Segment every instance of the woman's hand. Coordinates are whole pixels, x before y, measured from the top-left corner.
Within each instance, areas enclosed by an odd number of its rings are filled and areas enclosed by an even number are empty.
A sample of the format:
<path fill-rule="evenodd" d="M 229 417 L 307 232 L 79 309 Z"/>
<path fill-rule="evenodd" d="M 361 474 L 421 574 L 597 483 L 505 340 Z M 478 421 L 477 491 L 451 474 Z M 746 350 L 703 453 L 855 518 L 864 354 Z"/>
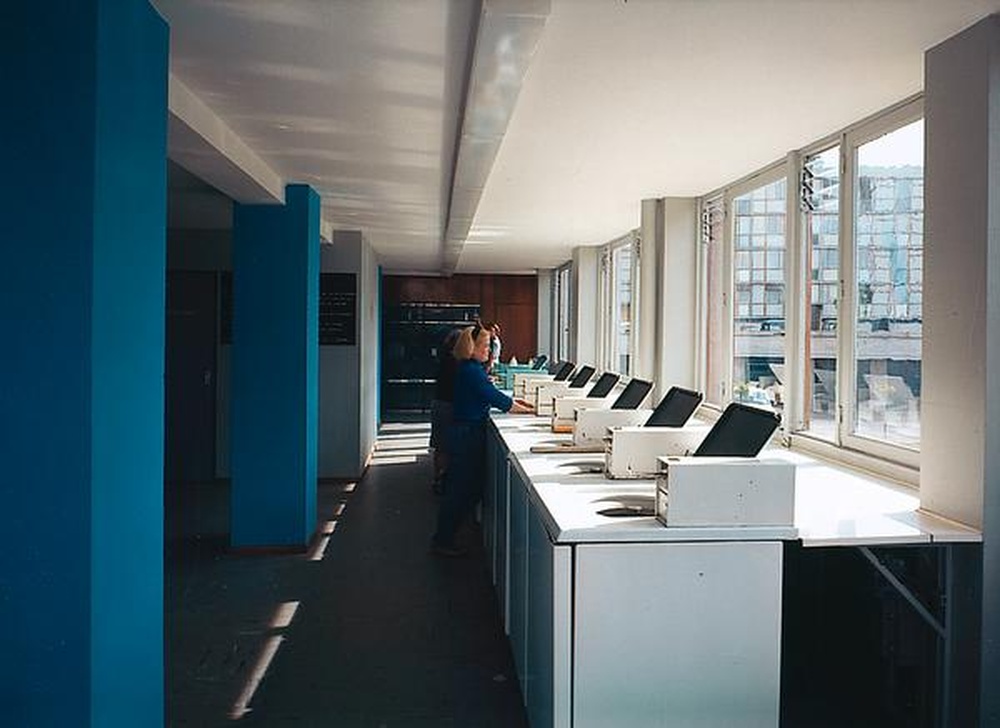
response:
<path fill-rule="evenodd" d="M 535 410 L 533 405 L 528 401 L 518 398 L 514 398 L 512 408 L 508 411 L 513 414 L 529 414 L 534 413 Z"/>

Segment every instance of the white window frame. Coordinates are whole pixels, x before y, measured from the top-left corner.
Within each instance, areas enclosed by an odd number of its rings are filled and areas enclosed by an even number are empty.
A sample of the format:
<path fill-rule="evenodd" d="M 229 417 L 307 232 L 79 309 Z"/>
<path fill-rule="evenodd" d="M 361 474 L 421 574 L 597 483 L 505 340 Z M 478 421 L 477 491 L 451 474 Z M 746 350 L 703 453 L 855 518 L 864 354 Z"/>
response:
<path fill-rule="evenodd" d="M 553 298 L 553 305 L 552 309 L 555 313 L 553 330 L 552 363 L 569 358 L 572 335 L 573 317 L 572 282 L 572 262 L 570 261 L 555 269 L 554 273 Z"/>
<path fill-rule="evenodd" d="M 639 346 L 641 331 L 640 323 L 642 315 L 641 309 L 642 291 L 641 282 L 642 264 L 641 256 L 642 250 L 642 238 L 640 229 L 634 229 L 631 234 L 631 268 L 630 272 L 631 280 L 631 327 L 629 347 L 629 372 L 620 372 L 623 376 L 630 377 L 635 375 L 639 354 Z"/>
<path fill-rule="evenodd" d="M 637 332 L 636 328 L 637 310 L 636 302 L 637 296 L 638 262 L 638 232 L 634 230 L 602 246 L 600 253 L 600 293 L 599 310 L 606 313 L 601 323 L 600 342 L 598 359 L 603 369 L 615 372 L 625 376 L 630 376 L 634 367 L 636 358 Z M 614 259 L 615 252 L 624 248 L 631 248 L 630 268 L 631 282 L 631 332 L 629 346 L 629 371 L 619 371 L 619 352 L 617 348 L 617 333 L 615 329 L 617 280 Z"/>
<path fill-rule="evenodd" d="M 706 317 L 700 325 L 705 332 L 703 339 L 701 355 L 704 366 L 700 387 L 706 394 L 706 403 L 723 408 L 732 401 L 733 360 L 734 343 L 733 338 L 734 259 L 735 255 L 734 242 L 735 216 L 732 211 L 735 198 L 788 176 L 787 160 L 781 160 L 728 186 L 702 197 L 703 205 L 721 195 L 724 213 L 722 250 L 723 311 L 721 336 L 723 343 L 718 351 L 709 351 L 707 337 L 708 285 L 707 250 L 703 252 L 704 260 L 702 280 L 705 287 L 699 294 L 702 310 Z M 790 230 L 786 219 L 786 252 L 785 259 L 786 299 L 789 261 L 788 251 Z M 707 380 L 710 360 L 721 376 L 720 381 L 711 382 Z M 714 392 L 720 392 L 720 401 L 710 395 Z M 786 335 L 786 359 L 788 358 L 788 339 Z M 789 192 L 786 188 L 786 201 Z"/>
<path fill-rule="evenodd" d="M 721 207 L 723 236 L 719 243 L 722 249 L 723 277 L 722 305 L 724 322 L 728 315 L 729 305 L 729 295 L 728 288 L 725 284 L 726 276 L 725 232 L 727 213 L 724 191 L 720 191 L 699 199 L 698 204 L 699 229 L 698 234 L 697 282 L 696 367 L 696 386 L 705 394 L 705 406 L 721 409 L 722 403 L 726 400 L 722 381 L 709 382 L 711 370 L 710 361 L 717 364 L 721 356 L 720 352 L 709 349 L 709 315 L 711 308 L 709 297 L 709 246 L 707 242 L 710 224 L 709 209 L 716 206 Z M 724 371 L 724 368 L 717 365 L 715 371 Z M 721 337 L 725 342 L 725 327 Z"/>
<path fill-rule="evenodd" d="M 698 291 L 698 385 L 706 394 L 707 406 L 726 406 L 732 399 L 733 362 L 734 230 L 733 199 L 786 176 L 786 252 L 785 259 L 786 325 L 785 348 L 787 380 L 783 429 L 786 444 L 916 485 L 919 478 L 919 450 L 851 433 L 854 418 L 856 365 L 854 346 L 856 336 L 854 234 L 854 199 L 856 156 L 858 147 L 924 117 L 922 93 L 789 154 L 785 158 L 720 189 L 715 190 L 699 198 L 699 215 L 713 199 L 721 197 L 724 212 L 723 235 L 723 344 L 716 352 L 708 349 L 708 252 L 699 233 Z M 800 431 L 804 415 L 804 390 L 806 315 L 809 291 L 803 246 L 808 239 L 804 231 L 805 217 L 799 208 L 798 182 L 804 158 L 839 145 L 841 158 L 839 214 L 839 278 L 836 411 L 837 421 L 836 443 Z M 710 360 L 723 377 L 721 382 L 708 381 Z M 709 393 L 721 391 L 721 404 Z"/>
<path fill-rule="evenodd" d="M 598 250 L 598 292 L 597 311 L 600 312 L 601 317 L 596 334 L 596 366 L 601 369 L 607 370 L 612 356 L 610 342 L 612 324 L 611 307 L 611 283 L 610 244 L 606 244 Z"/>
<path fill-rule="evenodd" d="M 784 270 L 786 330 L 789 324 L 787 320 L 789 309 L 789 281 L 790 246 L 792 242 L 791 227 L 788 223 L 788 201 L 790 193 L 788 186 L 789 169 L 786 159 L 726 189 L 725 208 L 727 213 L 724 229 L 724 256 L 727 260 L 725 281 L 727 285 L 726 300 L 730 303 L 724 323 L 724 338 L 727 343 L 728 356 L 722 369 L 724 380 L 725 404 L 732 402 L 735 341 L 734 336 L 735 292 L 735 222 L 734 201 L 739 197 L 776 182 L 784 180 L 786 184 L 786 220 Z M 784 338 L 784 361 L 789 362 L 789 342 L 787 334 Z"/>
<path fill-rule="evenodd" d="M 794 174 L 790 175 L 789 184 L 794 184 L 795 195 L 789 193 L 789 230 L 794 229 L 794 249 L 788 270 L 788 294 L 794 309 L 795 319 L 786 329 L 787 343 L 786 347 L 788 379 L 794 386 L 786 385 L 789 395 L 786 400 L 785 416 L 782 425 L 786 437 L 807 437 L 813 441 L 840 447 L 838 432 L 835 443 L 804 431 L 805 410 L 812 405 L 804 396 L 805 371 L 807 366 L 805 354 L 805 339 L 809 334 L 809 305 L 811 301 L 811 271 L 806 264 L 805 246 L 811 241 L 806 226 L 806 216 L 799 205 L 800 183 L 805 159 L 839 147 L 840 156 L 840 184 L 838 202 L 838 255 L 842 253 L 841 225 L 839 221 L 843 216 L 843 198 L 845 187 L 843 172 L 844 133 L 840 132 L 817 141 L 790 156 L 790 166 Z M 838 258 L 839 287 L 843 286 L 843 272 Z M 838 295 L 838 323 L 843 304 L 843 295 Z M 837 366 L 840 367 L 839 336 L 838 332 Z M 836 399 L 834 405 L 835 418 L 840 415 Z M 836 396 L 840 396 L 839 372 Z"/>
<path fill-rule="evenodd" d="M 840 240 L 841 289 L 843 305 L 838 310 L 838 378 L 839 398 L 838 409 L 840 442 L 844 447 L 868 453 L 880 458 L 897 462 L 908 467 L 919 468 L 920 450 L 855 434 L 850 430 L 855 419 L 856 400 L 854 396 L 857 367 L 855 358 L 856 320 L 856 284 L 854 246 L 854 191 L 857 151 L 860 146 L 923 118 L 923 101 L 921 97 L 846 132 L 842 152 L 841 215 Z"/>

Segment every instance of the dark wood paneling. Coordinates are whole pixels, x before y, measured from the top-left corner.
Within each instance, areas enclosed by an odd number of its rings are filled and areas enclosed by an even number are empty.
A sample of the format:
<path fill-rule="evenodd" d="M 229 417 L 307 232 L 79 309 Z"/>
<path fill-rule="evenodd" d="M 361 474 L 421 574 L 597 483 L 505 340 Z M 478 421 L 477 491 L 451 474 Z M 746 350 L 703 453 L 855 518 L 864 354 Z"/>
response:
<path fill-rule="evenodd" d="M 510 276 L 503 286 L 496 289 L 495 296 L 496 305 L 505 304 L 525 304 L 537 307 L 537 280 L 535 276 Z"/>
<path fill-rule="evenodd" d="M 501 334 L 502 348 L 501 357 L 502 361 L 508 361 L 512 355 L 517 357 L 518 361 L 523 363 L 527 361 L 529 357 L 535 354 L 537 335 L 537 306 L 530 303 L 515 303 L 511 304 L 497 304 L 495 319 L 501 323 L 502 330 Z"/>
<path fill-rule="evenodd" d="M 386 276 L 383 281 L 384 305 L 389 306 L 400 303 L 446 303 L 479 304 L 483 321 L 487 323 L 499 321 L 503 329 L 503 350 L 502 357 L 505 361 L 515 355 L 519 361 L 525 361 L 537 353 L 537 277 L 533 275 L 456 275 L 449 278 L 422 276 Z"/>
<path fill-rule="evenodd" d="M 492 276 L 480 276 L 480 301 L 482 316 L 484 322 L 492 323 L 496 318 L 495 302 L 496 298 L 496 287 Z"/>

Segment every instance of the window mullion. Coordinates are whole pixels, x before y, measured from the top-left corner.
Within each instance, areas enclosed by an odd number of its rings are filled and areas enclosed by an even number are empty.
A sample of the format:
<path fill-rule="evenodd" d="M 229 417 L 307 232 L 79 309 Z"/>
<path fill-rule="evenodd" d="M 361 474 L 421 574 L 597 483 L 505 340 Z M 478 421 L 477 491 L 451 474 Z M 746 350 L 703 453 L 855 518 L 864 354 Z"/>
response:
<path fill-rule="evenodd" d="M 734 276 L 734 216 L 732 212 L 734 195 L 728 190 L 723 201 L 723 240 L 722 307 L 723 311 L 722 322 L 722 358 L 719 369 L 721 376 L 720 404 L 724 405 L 730 401 L 732 397 L 734 334 L 735 327 L 733 318 Z"/>
<path fill-rule="evenodd" d="M 856 373 L 855 350 L 856 315 L 855 298 L 856 284 L 854 240 L 855 223 L 854 219 L 856 175 L 856 143 L 846 135 L 841 144 L 841 163 L 842 167 L 840 197 L 839 263 L 840 267 L 838 319 L 838 347 L 836 407 L 837 419 L 837 445 L 843 445 L 850 435 L 851 424 L 854 420 L 854 397 L 850 394 L 855 390 Z"/>
<path fill-rule="evenodd" d="M 786 364 L 786 376 L 783 384 L 783 427 L 786 436 L 800 429 L 803 421 L 804 385 L 805 377 L 804 364 L 806 327 L 804 313 L 809 290 L 806 280 L 808 274 L 804 268 L 803 239 L 809 240 L 803 233 L 803 216 L 800 208 L 799 181 L 802 168 L 802 160 L 798 152 L 790 152 L 787 157 L 785 252 L 785 309 L 786 323 L 784 356 Z"/>
<path fill-rule="evenodd" d="M 641 276 L 641 260 L 642 242 L 641 231 L 635 231 L 633 235 L 630 266 L 630 306 L 629 371 L 619 373 L 623 375 L 632 376 L 635 371 L 639 357 L 640 334 L 641 328 L 642 291 Z"/>

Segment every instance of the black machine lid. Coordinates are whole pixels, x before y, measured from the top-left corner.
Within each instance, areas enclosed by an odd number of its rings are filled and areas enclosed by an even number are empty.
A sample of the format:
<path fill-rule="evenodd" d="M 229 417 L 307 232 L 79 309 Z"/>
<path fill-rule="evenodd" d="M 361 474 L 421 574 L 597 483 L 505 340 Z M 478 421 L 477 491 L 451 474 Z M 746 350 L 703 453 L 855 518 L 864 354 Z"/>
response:
<path fill-rule="evenodd" d="M 587 398 L 602 398 L 607 396 L 617 383 L 620 377 L 616 373 L 606 372 L 601 375 L 597 381 L 587 394 Z"/>
<path fill-rule="evenodd" d="M 734 402 L 727 407 L 694 453 L 695 456 L 728 456 L 755 457 L 766 444 L 781 421 L 780 415 L 769 410 Z"/>
<path fill-rule="evenodd" d="M 696 391 L 674 386 L 666 393 L 645 424 L 645 426 L 672 427 L 679 427 L 684 425 L 695 412 L 703 400 L 703 394 Z"/>
<path fill-rule="evenodd" d="M 581 388 L 587 384 L 595 371 L 594 367 L 583 365 L 575 374 L 569 384 L 569 388 Z"/>
<path fill-rule="evenodd" d="M 611 406 L 611 409 L 636 409 L 644 400 L 653 386 L 651 382 L 639 379 L 632 379 L 622 392 L 619 395 Z"/>
<path fill-rule="evenodd" d="M 554 381 L 562 381 L 567 379 L 573 371 L 576 365 L 573 362 L 566 361 L 556 367 Z"/>

